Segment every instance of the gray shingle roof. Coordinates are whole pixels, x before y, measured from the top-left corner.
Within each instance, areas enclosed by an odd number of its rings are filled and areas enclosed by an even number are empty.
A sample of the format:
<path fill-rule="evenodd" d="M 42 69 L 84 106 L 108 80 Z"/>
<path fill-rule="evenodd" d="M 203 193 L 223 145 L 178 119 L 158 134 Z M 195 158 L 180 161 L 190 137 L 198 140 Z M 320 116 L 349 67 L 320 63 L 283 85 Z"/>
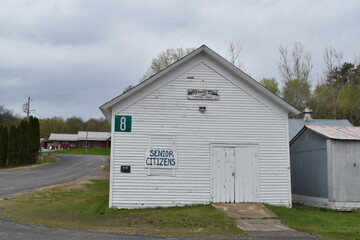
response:
<path fill-rule="evenodd" d="M 315 119 L 312 121 L 306 122 L 302 119 L 289 119 L 289 141 L 291 141 L 304 126 L 305 125 L 325 126 L 329 126 L 348 127 L 353 127 L 353 125 L 346 119 Z"/>

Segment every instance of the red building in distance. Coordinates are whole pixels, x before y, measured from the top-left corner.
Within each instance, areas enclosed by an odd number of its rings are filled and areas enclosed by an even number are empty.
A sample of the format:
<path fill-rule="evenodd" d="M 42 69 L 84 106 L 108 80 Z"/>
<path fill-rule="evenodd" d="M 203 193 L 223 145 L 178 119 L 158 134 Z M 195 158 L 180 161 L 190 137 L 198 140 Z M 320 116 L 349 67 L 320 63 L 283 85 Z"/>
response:
<path fill-rule="evenodd" d="M 111 145 L 111 136 L 109 132 L 99 132 L 83 131 L 79 131 L 78 134 L 64 134 L 54 133 L 50 134 L 49 139 L 43 142 L 43 148 L 52 150 L 53 149 L 60 149 L 83 148 L 109 148 Z"/>

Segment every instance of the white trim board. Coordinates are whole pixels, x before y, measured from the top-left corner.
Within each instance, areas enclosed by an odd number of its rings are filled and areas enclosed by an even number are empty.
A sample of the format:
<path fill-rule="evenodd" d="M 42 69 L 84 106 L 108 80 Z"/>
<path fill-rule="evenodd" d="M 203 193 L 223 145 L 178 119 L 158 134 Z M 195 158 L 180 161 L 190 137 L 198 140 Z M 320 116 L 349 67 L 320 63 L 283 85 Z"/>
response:
<path fill-rule="evenodd" d="M 293 202 L 298 203 L 300 203 L 309 206 L 323 208 L 327 208 L 335 210 L 348 211 L 352 209 L 360 208 L 360 202 L 331 202 L 326 198 L 322 198 L 307 196 L 302 195 L 292 194 Z"/>

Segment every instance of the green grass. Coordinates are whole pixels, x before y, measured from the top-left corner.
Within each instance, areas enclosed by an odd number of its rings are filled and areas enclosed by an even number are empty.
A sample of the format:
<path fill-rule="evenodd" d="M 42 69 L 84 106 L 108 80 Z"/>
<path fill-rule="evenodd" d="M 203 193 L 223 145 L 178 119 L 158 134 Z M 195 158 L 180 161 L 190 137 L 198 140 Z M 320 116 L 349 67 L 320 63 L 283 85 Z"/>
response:
<path fill-rule="evenodd" d="M 360 212 L 342 212 L 326 209 L 316 208 L 300 205 L 294 205 L 292 209 L 281 207 L 265 205 L 271 210 L 278 215 L 282 222 L 286 224 L 291 228 L 325 237 L 347 239 L 360 239 Z"/>
<path fill-rule="evenodd" d="M 37 162 L 33 164 L 17 165 L 19 166 L 13 167 L 0 167 L 1 170 L 15 170 L 21 168 L 27 168 L 36 167 L 44 164 L 51 163 L 55 162 L 59 160 L 60 159 L 53 156 L 45 155 L 44 155 L 42 159 Z"/>
<path fill-rule="evenodd" d="M 75 149 L 71 149 L 61 150 L 52 152 L 50 153 L 59 154 L 79 154 L 86 155 L 84 154 L 93 155 L 110 155 L 110 148 L 86 148 L 88 149 L 82 148 L 77 148 Z"/>
<path fill-rule="evenodd" d="M 104 180 L 93 180 L 92 182 L 84 185 L 77 184 L 73 185 L 68 184 L 49 189 L 37 191 L 0 202 L 0 216 L 6 216 L 18 221 L 21 221 L 44 224 L 56 227 L 71 228 L 83 228 L 95 230 L 140 234 L 161 235 L 243 235 L 244 233 L 237 227 L 235 222 L 229 217 L 225 216 L 210 205 L 198 205 L 182 207 L 138 209 L 126 210 L 108 209 L 108 194 L 109 182 Z"/>

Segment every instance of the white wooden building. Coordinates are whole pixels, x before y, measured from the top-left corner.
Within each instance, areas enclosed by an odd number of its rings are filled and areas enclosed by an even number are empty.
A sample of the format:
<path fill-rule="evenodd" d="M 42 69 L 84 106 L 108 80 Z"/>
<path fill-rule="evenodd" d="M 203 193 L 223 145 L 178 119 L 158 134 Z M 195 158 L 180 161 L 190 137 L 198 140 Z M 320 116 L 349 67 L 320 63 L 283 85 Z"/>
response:
<path fill-rule="evenodd" d="M 298 110 L 263 87 L 256 81 L 234 66 L 204 45 L 157 74 L 100 107 L 107 119 L 111 121 L 112 129 L 112 137 L 110 189 L 110 207 L 125 208 L 137 208 L 163 206 L 175 206 L 191 204 L 204 204 L 212 202 L 261 202 L 278 205 L 291 206 L 291 194 L 288 125 L 288 113 L 300 114 Z"/>

